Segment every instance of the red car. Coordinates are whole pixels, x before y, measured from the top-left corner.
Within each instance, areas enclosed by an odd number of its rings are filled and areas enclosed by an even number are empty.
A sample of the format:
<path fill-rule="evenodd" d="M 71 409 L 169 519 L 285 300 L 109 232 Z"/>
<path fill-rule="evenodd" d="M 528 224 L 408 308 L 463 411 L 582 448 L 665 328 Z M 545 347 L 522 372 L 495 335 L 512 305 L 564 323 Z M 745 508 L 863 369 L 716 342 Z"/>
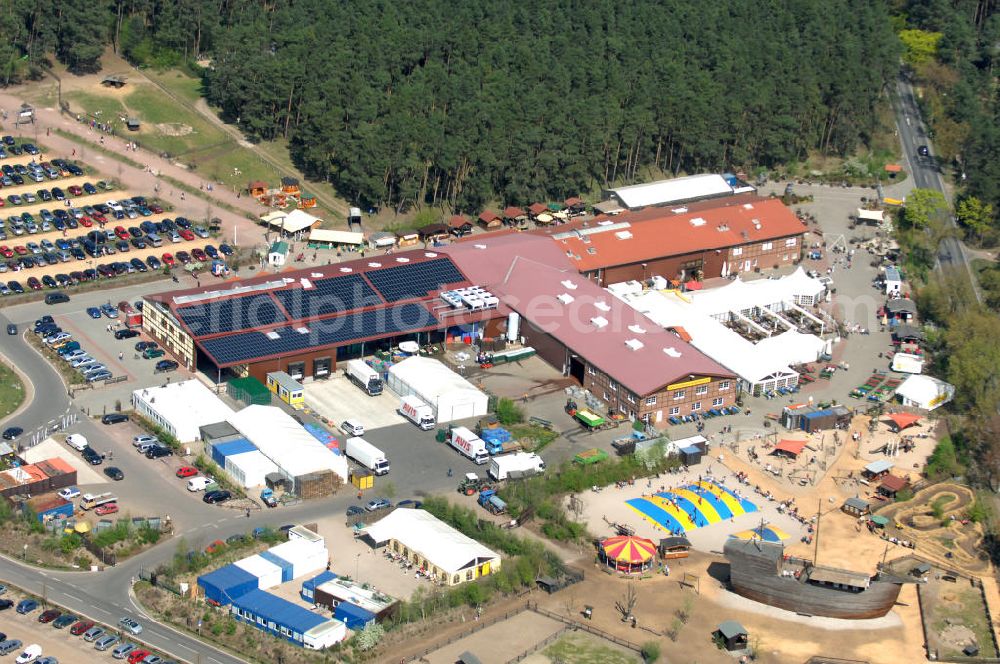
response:
<path fill-rule="evenodd" d="M 78 220 L 80 225 L 84 226 L 84 227 L 88 228 L 92 227 L 93 223 L 92 218 L 85 216 Z"/>
<path fill-rule="evenodd" d="M 93 214 L 92 217 L 93 221 L 99 223 L 106 223 L 107 221 L 106 217 L 102 214 L 98 213 L 97 214 Z"/>
<path fill-rule="evenodd" d="M 143 649 L 138 649 L 131 652 L 128 656 L 127 660 L 128 664 L 137 664 L 149 655 L 151 654 L 150 651 Z"/>
<path fill-rule="evenodd" d="M 192 257 L 197 261 L 203 262 L 208 260 L 207 256 L 203 250 L 199 248 L 194 248 L 191 252 Z"/>
<path fill-rule="evenodd" d="M 94 623 L 91 621 L 84 620 L 80 620 L 73 624 L 73 625 L 70 629 L 70 633 L 75 636 L 78 636 L 82 634 L 93 627 Z"/>
<path fill-rule="evenodd" d="M 5 258 L 9 258 L 13 257 L 14 253 L 8 246 L 4 245 L 0 247 L 0 254 Z"/>
<path fill-rule="evenodd" d="M 27 284 L 30 289 L 35 290 L 42 290 L 42 285 L 39 280 L 35 277 L 29 277 L 27 280 Z"/>
<path fill-rule="evenodd" d="M 83 188 L 77 185 L 73 185 L 68 187 L 68 191 L 71 195 L 75 196 L 79 196 L 83 194 Z"/>
<path fill-rule="evenodd" d="M 175 473 L 178 478 L 187 478 L 192 477 L 198 474 L 198 469 L 190 466 L 182 466 Z"/>
<path fill-rule="evenodd" d="M 154 204 L 153 204 L 149 206 L 149 208 L 153 214 L 162 214 L 164 213 L 164 209 L 158 205 Z"/>
<path fill-rule="evenodd" d="M 182 229 L 178 231 L 180 235 L 184 240 L 189 241 L 193 240 L 195 236 L 190 230 Z"/>
<path fill-rule="evenodd" d="M 99 516 L 102 516 L 117 513 L 119 509 L 117 503 L 106 503 L 95 508 L 94 513 Z"/>
<path fill-rule="evenodd" d="M 120 226 L 116 226 L 114 230 L 115 235 L 120 239 L 127 240 L 131 236 L 128 232 L 124 227 Z"/>
<path fill-rule="evenodd" d="M 21 256 L 27 255 L 28 251 L 25 247 L 20 245 L 16 245 L 13 249 L 14 252 Z"/>
<path fill-rule="evenodd" d="M 176 265 L 174 258 L 170 252 L 162 254 L 161 259 L 164 264 L 171 268 Z"/>
<path fill-rule="evenodd" d="M 49 609 L 41 613 L 38 618 L 38 622 L 45 624 L 50 623 L 63 614 L 60 610 L 53 609 Z"/>

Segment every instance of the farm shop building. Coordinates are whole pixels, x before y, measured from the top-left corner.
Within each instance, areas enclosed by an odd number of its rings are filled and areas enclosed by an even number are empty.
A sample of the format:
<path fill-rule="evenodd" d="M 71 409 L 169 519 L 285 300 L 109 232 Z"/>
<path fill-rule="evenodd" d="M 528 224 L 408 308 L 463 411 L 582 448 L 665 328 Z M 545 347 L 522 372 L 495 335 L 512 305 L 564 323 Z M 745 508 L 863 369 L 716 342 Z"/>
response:
<path fill-rule="evenodd" d="M 200 369 L 221 381 L 223 370 L 242 376 L 252 376 L 265 383 L 267 373 L 283 371 L 296 380 L 325 377 L 335 370 L 338 361 L 363 356 L 406 340 L 428 343 L 442 342 L 446 335 L 494 337 L 504 316 L 495 297 L 481 289 L 475 289 L 449 256 L 433 252 L 415 251 L 252 278 L 215 287 L 180 290 L 146 296 L 144 330 L 189 369 Z"/>
<path fill-rule="evenodd" d="M 577 270 L 600 285 L 636 280 L 643 281 L 653 276 L 682 281 L 722 277 L 790 265 L 800 260 L 805 226 L 780 200 L 745 196 L 721 201 L 707 201 L 672 209 L 657 207 L 584 221 L 577 221 L 540 232 L 552 238 Z"/>

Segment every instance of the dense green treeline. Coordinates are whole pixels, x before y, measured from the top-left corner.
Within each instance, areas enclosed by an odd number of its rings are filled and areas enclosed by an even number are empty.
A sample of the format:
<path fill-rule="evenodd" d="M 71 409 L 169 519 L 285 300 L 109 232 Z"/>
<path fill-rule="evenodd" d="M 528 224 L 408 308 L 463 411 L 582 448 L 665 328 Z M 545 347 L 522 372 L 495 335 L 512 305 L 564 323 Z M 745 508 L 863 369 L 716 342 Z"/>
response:
<path fill-rule="evenodd" d="M 420 0 L 413 2 L 298 0 L 12 0 L 2 20 L 16 28 L 0 57 L 10 73 L 27 53 L 29 62 L 51 52 L 80 72 L 100 66 L 92 45 L 111 41 L 132 61 L 164 66 L 206 55 L 213 63 L 206 73 L 206 96 L 250 136 L 262 139 L 288 137 L 295 161 L 310 175 L 330 180 L 350 199 L 375 206 L 407 207 L 427 203 L 474 210 L 489 200 L 520 203 L 590 190 L 608 183 L 633 181 L 651 167 L 668 172 L 747 168 L 800 160 L 810 151 L 848 153 L 867 140 L 874 125 L 874 108 L 896 66 L 897 44 L 884 3 L 865 0 L 768 0 L 753 3 L 634 0 L 630 2 L 553 0 L 525 3 L 514 0 Z"/>

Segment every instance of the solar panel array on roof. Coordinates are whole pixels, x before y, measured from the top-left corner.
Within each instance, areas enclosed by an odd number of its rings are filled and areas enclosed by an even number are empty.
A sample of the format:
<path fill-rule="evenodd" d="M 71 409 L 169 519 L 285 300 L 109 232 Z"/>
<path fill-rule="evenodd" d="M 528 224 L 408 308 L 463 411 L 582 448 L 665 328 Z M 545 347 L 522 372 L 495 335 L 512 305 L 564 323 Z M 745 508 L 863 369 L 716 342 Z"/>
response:
<path fill-rule="evenodd" d="M 210 300 L 194 305 L 177 309 L 176 314 L 188 326 L 195 337 L 267 326 L 287 321 L 269 294 L 263 293 L 248 296 L 226 299 Z"/>
<path fill-rule="evenodd" d="M 304 332 L 291 327 L 281 327 L 267 333 L 252 331 L 202 341 L 202 347 L 221 365 L 237 363 L 278 354 L 286 354 L 328 345 L 341 345 L 365 338 L 404 333 L 439 323 L 435 316 L 418 304 L 411 303 L 390 308 L 371 310 L 324 320 L 308 322 Z"/>
<path fill-rule="evenodd" d="M 388 302 L 392 302 L 426 296 L 428 292 L 440 289 L 443 285 L 466 281 L 462 274 L 450 259 L 442 258 L 424 262 L 405 264 L 366 272 L 366 276 Z"/>
<path fill-rule="evenodd" d="M 275 296 L 293 319 L 308 318 L 343 312 L 374 305 L 381 302 L 378 296 L 359 273 L 314 281 L 310 290 L 297 287 L 275 292 Z"/>

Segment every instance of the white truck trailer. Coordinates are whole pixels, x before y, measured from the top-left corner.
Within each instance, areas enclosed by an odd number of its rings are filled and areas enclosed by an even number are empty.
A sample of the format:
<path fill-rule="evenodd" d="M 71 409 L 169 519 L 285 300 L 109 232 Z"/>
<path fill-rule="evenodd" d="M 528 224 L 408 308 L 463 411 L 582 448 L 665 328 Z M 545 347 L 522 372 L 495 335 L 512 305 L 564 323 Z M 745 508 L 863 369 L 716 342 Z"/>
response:
<path fill-rule="evenodd" d="M 353 382 L 366 392 L 370 396 L 376 396 L 382 393 L 383 389 L 383 382 L 379 373 L 362 360 L 358 359 L 347 361 L 345 368 L 345 375 Z"/>
<path fill-rule="evenodd" d="M 436 422 L 432 408 L 414 395 L 402 396 L 399 413 L 423 430 L 429 430 L 435 427 Z"/>
<path fill-rule="evenodd" d="M 500 481 L 509 479 L 513 473 L 515 477 L 544 473 L 545 468 L 545 462 L 539 455 L 532 453 L 515 453 L 495 456 L 491 459 L 488 474 L 495 480 Z"/>
<path fill-rule="evenodd" d="M 449 441 L 450 445 L 478 465 L 486 464 L 489 460 L 489 456 L 485 442 L 481 439 L 472 431 L 465 427 L 456 427 L 451 430 Z"/>
<path fill-rule="evenodd" d="M 377 475 L 384 475 L 388 473 L 390 469 L 390 464 L 383 452 L 373 445 L 359 437 L 351 437 L 346 440 L 345 455 L 354 460 Z"/>

